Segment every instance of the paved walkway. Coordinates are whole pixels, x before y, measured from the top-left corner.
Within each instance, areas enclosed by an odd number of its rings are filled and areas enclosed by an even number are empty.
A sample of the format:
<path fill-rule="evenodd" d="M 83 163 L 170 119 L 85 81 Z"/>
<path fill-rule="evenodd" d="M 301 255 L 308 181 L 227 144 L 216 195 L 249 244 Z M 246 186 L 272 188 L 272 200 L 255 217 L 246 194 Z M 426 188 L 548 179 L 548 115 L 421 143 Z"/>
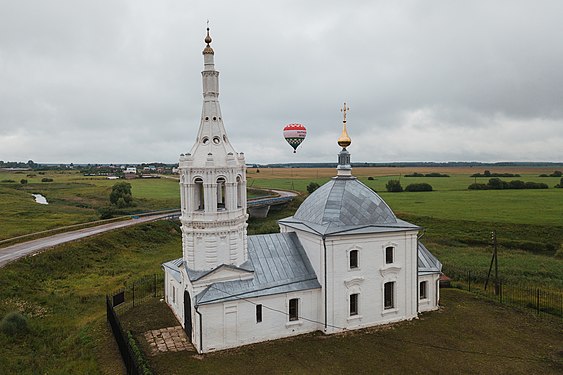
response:
<path fill-rule="evenodd" d="M 195 349 L 189 341 L 184 330 L 181 326 L 174 326 L 176 327 L 171 327 L 148 331 L 144 333 L 145 338 L 150 346 L 150 355 L 154 356 L 159 353 L 170 351 L 174 352 L 183 351 L 188 351 L 196 353 Z"/>

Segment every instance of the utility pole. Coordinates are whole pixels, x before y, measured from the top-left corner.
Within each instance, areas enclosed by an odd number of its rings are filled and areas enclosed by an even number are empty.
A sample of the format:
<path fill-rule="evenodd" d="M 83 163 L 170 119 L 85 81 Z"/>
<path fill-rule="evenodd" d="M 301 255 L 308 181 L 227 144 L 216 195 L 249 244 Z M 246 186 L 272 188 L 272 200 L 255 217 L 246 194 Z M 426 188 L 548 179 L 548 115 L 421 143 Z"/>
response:
<path fill-rule="evenodd" d="M 493 261 L 495 266 L 494 287 L 494 291 L 495 295 L 499 295 L 499 289 L 498 266 L 498 260 L 497 243 L 496 230 L 491 231 L 491 237 L 493 248 L 493 253 L 484 289 L 486 290 L 488 285 L 489 280 L 493 265 Z"/>

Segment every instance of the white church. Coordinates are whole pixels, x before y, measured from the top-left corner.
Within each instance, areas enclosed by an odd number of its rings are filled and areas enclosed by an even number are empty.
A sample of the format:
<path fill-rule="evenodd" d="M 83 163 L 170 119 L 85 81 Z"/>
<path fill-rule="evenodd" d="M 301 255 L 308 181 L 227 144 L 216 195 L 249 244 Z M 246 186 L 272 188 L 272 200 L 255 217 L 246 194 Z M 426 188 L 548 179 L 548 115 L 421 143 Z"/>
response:
<path fill-rule="evenodd" d="M 219 72 L 215 70 L 214 55 L 208 29 L 204 51 L 203 90 L 203 108 L 197 138 L 190 152 L 180 157 L 181 216 L 183 253 L 181 258 L 164 263 L 166 301 L 183 326 L 189 338 L 200 354 L 315 331 L 329 334 L 416 318 L 420 312 L 438 309 L 439 277 L 442 265 L 419 241 L 420 227 L 398 219 L 381 197 L 353 176 L 347 147 L 351 144 L 346 128 L 346 105 L 344 109 L 343 133 L 337 142 L 342 149 L 339 154 L 336 175 L 307 198 L 293 216 L 279 221 L 280 233 L 247 236 L 246 168 L 244 154 L 235 151 L 226 133 L 219 104 Z"/>

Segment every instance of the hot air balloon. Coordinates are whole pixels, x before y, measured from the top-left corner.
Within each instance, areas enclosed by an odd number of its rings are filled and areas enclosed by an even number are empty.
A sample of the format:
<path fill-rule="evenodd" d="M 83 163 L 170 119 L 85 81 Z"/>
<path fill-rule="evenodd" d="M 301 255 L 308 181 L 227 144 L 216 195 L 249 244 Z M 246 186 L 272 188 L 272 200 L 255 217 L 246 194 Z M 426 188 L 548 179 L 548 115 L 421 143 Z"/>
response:
<path fill-rule="evenodd" d="M 287 142 L 293 147 L 295 153 L 298 146 L 302 143 L 306 136 L 307 132 L 306 128 L 300 124 L 289 124 L 284 127 L 283 132 L 284 137 Z"/>

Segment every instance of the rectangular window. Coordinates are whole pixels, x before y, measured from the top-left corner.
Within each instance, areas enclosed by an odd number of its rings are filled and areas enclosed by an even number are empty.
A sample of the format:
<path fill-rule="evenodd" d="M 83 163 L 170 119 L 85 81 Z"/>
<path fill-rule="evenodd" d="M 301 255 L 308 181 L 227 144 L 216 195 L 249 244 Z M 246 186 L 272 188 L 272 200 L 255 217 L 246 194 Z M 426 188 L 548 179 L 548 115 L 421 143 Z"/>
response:
<path fill-rule="evenodd" d="M 387 247 L 385 250 L 385 262 L 386 264 L 390 264 L 393 263 L 393 255 L 394 248 L 392 247 Z"/>
<path fill-rule="evenodd" d="M 358 268 L 358 250 L 351 250 L 349 254 L 350 256 L 350 267 L 351 269 L 356 268 Z"/>
<path fill-rule="evenodd" d="M 299 299 L 295 298 L 296 299 L 290 299 L 289 302 L 289 321 L 295 321 L 299 319 L 299 315 L 298 311 L 299 307 Z"/>
<path fill-rule="evenodd" d="M 350 297 L 350 316 L 358 315 L 358 300 L 359 294 L 351 294 Z"/>
<path fill-rule="evenodd" d="M 426 299 L 427 297 L 427 281 L 422 281 L 421 283 L 420 281 L 419 292 L 420 299 Z"/>
<path fill-rule="evenodd" d="M 386 309 L 390 309 L 394 308 L 394 282 L 389 282 L 384 284 L 384 308 Z"/>
<path fill-rule="evenodd" d="M 259 304 L 257 305 L 256 306 L 256 322 L 258 323 L 262 322 L 262 306 L 263 305 Z"/>
<path fill-rule="evenodd" d="M 175 286 L 172 286 L 172 302 L 175 303 L 176 303 L 176 290 Z"/>

